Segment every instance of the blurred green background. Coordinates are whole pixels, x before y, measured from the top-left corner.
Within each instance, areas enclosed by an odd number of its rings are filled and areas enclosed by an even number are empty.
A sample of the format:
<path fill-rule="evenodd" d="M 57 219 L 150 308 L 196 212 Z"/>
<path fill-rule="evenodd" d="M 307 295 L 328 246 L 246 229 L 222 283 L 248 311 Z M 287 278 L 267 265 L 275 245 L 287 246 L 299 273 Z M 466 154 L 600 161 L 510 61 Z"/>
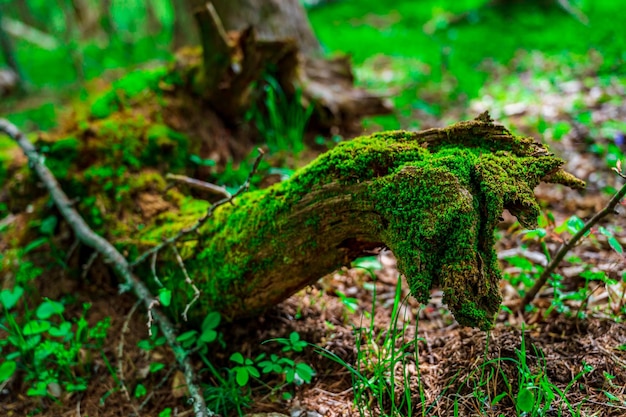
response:
<path fill-rule="evenodd" d="M 410 120 L 413 111 L 418 110 L 437 117 L 444 115 L 451 106 L 467 106 L 470 100 L 484 93 L 483 87 L 492 83 L 499 65 L 515 65 L 520 71 L 534 64 L 528 60 L 511 61 L 522 52 L 538 51 L 551 64 L 540 70 L 548 78 L 569 73 L 579 67 L 599 75 L 623 77 L 626 52 L 626 26 L 620 23 L 625 7 L 621 0 L 543 0 L 527 1 L 445 0 L 413 1 L 336 0 L 305 3 L 315 31 L 328 54 L 347 53 L 352 56 L 359 83 L 393 98 L 397 111 L 394 115 L 372 119 L 375 126 L 383 128 L 419 128 L 419 122 Z M 54 125 L 56 104 L 61 99 L 84 94 L 84 83 L 108 73 L 112 78 L 148 62 L 171 60 L 177 47 L 197 43 L 193 18 L 188 2 L 169 0 L 56 0 L 5 0 L 0 3 L 3 31 L 14 48 L 15 58 L 28 90 L 27 96 L 4 98 L 0 110 L 13 121 L 27 128 L 48 129 Z M 8 66 L 4 55 L 0 67 Z"/>

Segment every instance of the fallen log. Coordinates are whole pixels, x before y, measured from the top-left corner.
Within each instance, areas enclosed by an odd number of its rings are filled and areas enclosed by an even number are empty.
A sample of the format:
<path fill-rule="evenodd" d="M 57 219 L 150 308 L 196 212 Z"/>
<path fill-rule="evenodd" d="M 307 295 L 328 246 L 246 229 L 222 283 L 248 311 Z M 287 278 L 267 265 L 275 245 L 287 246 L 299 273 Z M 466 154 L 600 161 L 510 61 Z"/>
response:
<path fill-rule="evenodd" d="M 460 324 L 488 330 L 500 305 L 499 281 L 501 277 L 494 248 L 494 231 L 505 208 L 525 227 L 534 227 L 540 210 L 532 190 L 542 181 L 579 188 L 585 184 L 562 169 L 564 161 L 550 153 L 547 147 L 529 138 L 517 137 L 485 115 L 471 121 L 419 132 L 383 132 L 339 144 L 284 181 L 262 190 L 239 193 L 217 205 L 188 196 L 181 186 L 167 187 L 165 177 L 170 168 L 178 167 L 178 173 L 189 174 L 180 165 L 194 145 L 165 129 L 140 123 L 131 115 L 100 121 L 66 138 L 49 142 L 46 162 L 56 174 L 66 176 L 62 182 L 88 222 L 129 259 L 135 270 L 156 294 L 159 290 L 141 253 L 158 247 L 160 282 L 172 292 L 172 303 L 166 310 L 173 319 L 179 316 L 199 294 L 199 298 L 189 312 L 190 326 L 197 325 L 211 311 L 219 311 L 228 321 L 256 315 L 375 247 L 389 247 L 397 257 L 399 271 L 407 277 L 413 297 L 426 304 L 433 286 L 444 288 L 444 300 Z M 27 201 L 27 183 L 13 181 L 11 211 L 19 211 L 19 201 Z M 188 276 L 163 241 L 173 237 Z M 136 142 L 130 142 L 129 134 L 136 136 Z M 194 233 L 179 233 L 187 228 Z"/>
<path fill-rule="evenodd" d="M 494 230 L 504 209 L 508 209 L 526 227 L 534 227 L 540 211 L 532 189 L 543 181 L 579 188 L 585 184 L 562 169 L 563 161 L 550 153 L 546 147 L 530 138 L 516 136 L 484 115 L 475 120 L 421 132 L 385 132 L 343 143 L 321 156 L 288 180 L 264 190 L 251 191 L 236 198 L 233 205 L 221 205 L 191 238 L 179 241 L 188 271 L 202 294 L 190 317 L 202 318 L 209 311 L 217 311 L 230 320 L 258 314 L 325 275 L 363 255 L 364 251 L 382 246 L 390 248 L 398 259 L 398 269 L 407 277 L 413 297 L 426 304 L 433 285 L 443 287 L 445 301 L 461 325 L 489 329 L 500 306 L 499 281 L 501 277 L 494 248 Z M 156 245 L 175 230 L 177 221 L 199 212 L 198 205 L 182 205 L 178 213 L 167 213 L 133 239 L 133 245 L 143 248 Z M 181 276 L 172 269 L 163 284 L 175 291 L 180 299 L 191 298 L 189 287 L 180 285 Z"/>

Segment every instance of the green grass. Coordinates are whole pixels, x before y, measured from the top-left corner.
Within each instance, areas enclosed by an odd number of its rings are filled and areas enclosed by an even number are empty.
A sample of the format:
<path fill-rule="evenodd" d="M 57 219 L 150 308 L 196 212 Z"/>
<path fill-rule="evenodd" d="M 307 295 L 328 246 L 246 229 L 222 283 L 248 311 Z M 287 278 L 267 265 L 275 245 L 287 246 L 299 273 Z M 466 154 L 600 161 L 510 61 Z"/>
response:
<path fill-rule="evenodd" d="M 313 111 L 313 106 L 308 105 L 305 109 L 302 104 L 302 92 L 297 88 L 292 98 L 285 93 L 276 79 L 268 74 L 263 81 L 263 90 L 264 94 L 262 106 L 255 105 L 246 113 L 246 119 L 252 122 L 267 145 L 271 153 L 287 152 L 296 156 L 304 150 L 304 134 L 307 123 Z"/>
<path fill-rule="evenodd" d="M 344 367 L 351 374 L 354 403 L 361 417 L 368 416 L 394 416 L 428 415 L 427 406 L 424 400 L 423 386 L 419 384 L 419 396 L 421 400 L 419 404 L 415 404 L 415 393 L 409 389 L 413 377 L 408 370 L 409 363 L 419 363 L 419 339 L 416 331 L 414 338 L 405 343 L 405 335 L 410 322 L 400 316 L 405 301 L 402 297 L 402 280 L 399 276 L 393 301 L 389 327 L 381 331 L 375 327 L 374 319 L 377 303 L 374 285 L 373 303 L 371 312 L 365 312 L 364 316 L 365 326 L 354 328 L 355 338 L 356 359 L 354 364 L 348 363 L 332 352 L 318 346 L 314 347 L 318 354 Z M 380 265 L 376 266 L 364 266 L 361 261 L 370 259 L 362 258 L 354 263 L 355 267 L 364 268 L 372 277 L 374 270 L 380 269 Z M 342 298 L 345 308 L 353 315 L 354 309 Z M 397 369 L 402 370 L 400 379 L 397 375 Z M 422 412 L 417 412 L 420 407 Z"/>
<path fill-rule="evenodd" d="M 524 416 L 568 415 L 577 417 L 581 415 L 579 407 L 575 409 L 568 399 L 567 394 L 577 381 L 587 374 L 593 371 L 593 367 L 583 362 L 580 370 L 562 390 L 550 380 L 546 359 L 542 351 L 533 345 L 531 351 L 527 348 L 524 325 L 522 327 L 520 346 L 515 349 L 515 358 L 501 357 L 487 361 L 479 367 L 480 371 L 480 378 L 474 382 L 473 395 L 478 402 L 493 407 L 498 405 L 507 396 L 514 405 L 517 415 Z M 511 362 L 516 371 L 517 381 L 511 381 L 504 371 L 504 362 Z M 496 390 L 489 391 L 489 387 L 496 387 Z M 485 353 L 486 358 L 488 350 L 486 344 Z M 531 365 L 531 357 L 536 359 Z M 563 414 L 565 409 L 568 414 Z M 486 413 L 487 409 L 482 411 Z"/>

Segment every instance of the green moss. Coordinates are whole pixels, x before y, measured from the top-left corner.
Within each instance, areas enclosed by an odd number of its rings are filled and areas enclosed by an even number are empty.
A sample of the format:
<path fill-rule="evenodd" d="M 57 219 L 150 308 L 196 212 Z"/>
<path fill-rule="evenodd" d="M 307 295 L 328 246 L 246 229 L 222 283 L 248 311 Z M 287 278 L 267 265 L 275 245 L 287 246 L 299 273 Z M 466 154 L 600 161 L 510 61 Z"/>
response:
<path fill-rule="evenodd" d="M 132 72 L 117 80 L 112 84 L 111 89 L 102 93 L 94 98 L 91 105 L 90 110 L 91 117 L 95 119 L 103 119 L 120 110 L 130 105 L 135 100 L 142 95 L 151 95 L 160 91 L 159 82 L 168 76 L 169 72 L 166 67 L 158 67 L 153 69 L 144 69 Z"/>
<path fill-rule="evenodd" d="M 56 178 L 63 179 L 67 178 L 70 167 L 77 157 L 79 153 L 80 142 L 75 136 L 70 136 L 56 141 L 51 144 L 47 153 L 47 165 L 52 171 Z"/>
<path fill-rule="evenodd" d="M 101 119 L 105 118 L 109 116 L 120 109 L 120 106 L 117 94 L 113 91 L 108 91 L 100 95 L 95 98 L 91 105 L 90 112 L 91 116 L 96 119 Z"/>
<path fill-rule="evenodd" d="M 157 166 L 166 162 L 170 170 L 179 170 L 185 166 L 189 156 L 187 151 L 188 147 L 188 141 L 186 136 L 177 132 L 162 124 L 152 124 L 146 133 L 147 143 L 141 157 L 143 163 L 149 166 Z"/>
<path fill-rule="evenodd" d="M 113 88 L 118 91 L 118 94 L 123 94 L 127 99 L 131 99 L 148 90 L 155 91 L 159 90 L 159 83 L 161 79 L 167 75 L 168 71 L 166 67 L 163 66 L 155 68 L 149 69 L 144 69 L 132 72 L 126 75 L 113 83 Z"/>

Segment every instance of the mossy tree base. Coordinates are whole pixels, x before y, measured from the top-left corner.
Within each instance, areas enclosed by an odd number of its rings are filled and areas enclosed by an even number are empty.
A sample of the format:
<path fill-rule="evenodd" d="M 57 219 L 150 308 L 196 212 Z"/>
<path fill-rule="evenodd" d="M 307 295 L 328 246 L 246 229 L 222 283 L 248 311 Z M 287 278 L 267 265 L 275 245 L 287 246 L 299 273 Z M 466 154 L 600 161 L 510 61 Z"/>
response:
<path fill-rule="evenodd" d="M 270 73 L 288 97 L 293 97 L 297 89 L 302 92 L 301 106 L 313 105 L 315 122 L 318 128 L 337 128 L 353 131 L 355 122 L 366 116 L 390 113 L 392 109 L 389 101 L 355 86 L 355 81 L 349 58 L 324 59 L 319 57 L 321 51 L 306 19 L 303 8 L 297 0 L 275 0 L 271 2 L 241 2 L 221 1 L 212 3 L 201 2 L 195 10 L 202 46 L 202 57 L 188 50 L 179 56 L 179 63 L 191 81 L 191 90 L 207 101 L 211 107 L 228 125 L 236 126 L 264 93 L 257 87 L 267 82 L 263 79 Z M 236 26 L 237 30 L 226 31 L 223 18 L 228 27 Z M 300 24 L 294 25 L 294 17 Z M 242 24 L 242 18 L 249 23 Z"/>

